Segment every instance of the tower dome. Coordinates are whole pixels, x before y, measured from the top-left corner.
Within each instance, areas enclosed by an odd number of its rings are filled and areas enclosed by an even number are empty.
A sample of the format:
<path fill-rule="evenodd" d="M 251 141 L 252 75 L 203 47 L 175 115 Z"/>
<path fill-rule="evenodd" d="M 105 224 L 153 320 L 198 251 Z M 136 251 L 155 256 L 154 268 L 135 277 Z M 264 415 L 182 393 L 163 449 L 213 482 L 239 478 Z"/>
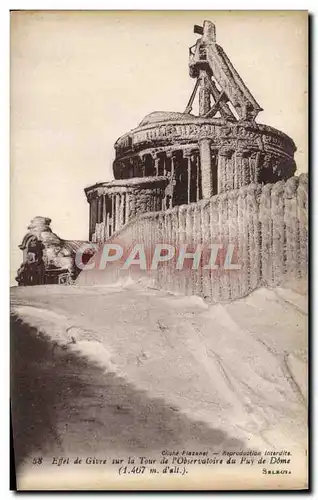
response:
<path fill-rule="evenodd" d="M 191 119 L 196 118 L 195 116 L 188 113 L 175 112 L 161 111 L 155 111 L 145 116 L 141 122 L 140 123 L 138 127 L 142 127 L 148 125 L 156 123 L 171 121 L 176 120 L 187 120 Z"/>

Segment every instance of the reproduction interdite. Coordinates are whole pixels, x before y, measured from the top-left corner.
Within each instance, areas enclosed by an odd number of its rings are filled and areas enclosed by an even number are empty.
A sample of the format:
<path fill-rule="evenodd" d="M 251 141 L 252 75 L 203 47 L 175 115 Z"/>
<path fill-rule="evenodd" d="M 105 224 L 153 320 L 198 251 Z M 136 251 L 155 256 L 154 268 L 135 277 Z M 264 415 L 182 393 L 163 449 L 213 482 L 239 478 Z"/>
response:
<path fill-rule="evenodd" d="M 11 13 L 11 169 L 12 175 L 11 408 L 16 478 L 18 490 L 288 490 L 308 488 L 307 438 L 308 288 L 307 60 L 308 12 L 298 11 L 18 11 Z"/>

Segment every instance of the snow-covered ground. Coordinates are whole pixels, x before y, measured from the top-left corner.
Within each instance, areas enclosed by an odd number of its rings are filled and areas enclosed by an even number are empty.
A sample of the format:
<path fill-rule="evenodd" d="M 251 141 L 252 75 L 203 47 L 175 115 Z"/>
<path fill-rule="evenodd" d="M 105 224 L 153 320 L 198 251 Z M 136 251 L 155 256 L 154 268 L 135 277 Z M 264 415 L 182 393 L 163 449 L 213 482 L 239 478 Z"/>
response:
<path fill-rule="evenodd" d="M 113 286 L 70 287 L 54 286 L 40 286 L 12 288 L 12 312 L 25 323 L 44 333 L 53 341 L 67 345 L 72 352 L 80 354 L 154 398 L 163 398 L 166 403 L 191 420 L 204 422 L 206 426 L 222 431 L 232 438 L 244 443 L 245 448 L 280 450 L 289 449 L 299 457 L 305 457 L 307 440 L 307 283 L 297 281 L 284 288 L 259 289 L 247 297 L 227 304 L 208 305 L 201 298 L 176 295 L 130 283 Z"/>

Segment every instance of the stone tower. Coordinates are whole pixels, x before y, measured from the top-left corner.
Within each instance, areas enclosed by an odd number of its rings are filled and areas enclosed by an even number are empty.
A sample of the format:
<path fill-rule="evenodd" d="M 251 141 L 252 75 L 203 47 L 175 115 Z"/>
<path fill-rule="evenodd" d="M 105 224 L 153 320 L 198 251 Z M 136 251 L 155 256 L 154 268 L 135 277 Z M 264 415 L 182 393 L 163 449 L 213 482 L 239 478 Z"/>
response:
<path fill-rule="evenodd" d="M 292 177 L 296 169 L 294 160 L 295 144 L 287 135 L 269 126 L 256 123 L 255 119 L 262 109 L 246 86 L 222 48 L 216 42 L 216 30 L 214 24 L 205 20 L 202 26 L 194 26 L 194 32 L 200 35 L 195 45 L 189 48 L 189 74 L 195 81 L 195 86 L 184 112 L 153 112 L 146 116 L 136 128 L 125 134 L 116 141 L 113 171 L 115 180 L 96 184 L 85 189 L 90 208 L 89 239 L 98 242 L 105 241 L 130 220 L 141 213 L 165 210 L 178 205 L 185 205 L 254 183 L 259 184 L 272 183 Z M 197 93 L 199 97 L 199 116 L 190 113 Z"/>

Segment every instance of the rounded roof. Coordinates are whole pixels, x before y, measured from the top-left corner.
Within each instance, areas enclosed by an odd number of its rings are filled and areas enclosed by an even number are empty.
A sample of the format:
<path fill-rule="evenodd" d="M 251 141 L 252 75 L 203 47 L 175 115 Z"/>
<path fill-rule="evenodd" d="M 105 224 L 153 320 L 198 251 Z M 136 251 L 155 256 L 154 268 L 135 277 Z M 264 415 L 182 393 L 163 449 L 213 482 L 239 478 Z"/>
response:
<path fill-rule="evenodd" d="M 176 112 L 161 111 L 157 111 L 149 114 L 145 116 L 145 118 L 140 122 L 139 127 L 154 123 L 169 121 L 180 120 L 186 120 L 198 118 L 192 114 Z"/>

